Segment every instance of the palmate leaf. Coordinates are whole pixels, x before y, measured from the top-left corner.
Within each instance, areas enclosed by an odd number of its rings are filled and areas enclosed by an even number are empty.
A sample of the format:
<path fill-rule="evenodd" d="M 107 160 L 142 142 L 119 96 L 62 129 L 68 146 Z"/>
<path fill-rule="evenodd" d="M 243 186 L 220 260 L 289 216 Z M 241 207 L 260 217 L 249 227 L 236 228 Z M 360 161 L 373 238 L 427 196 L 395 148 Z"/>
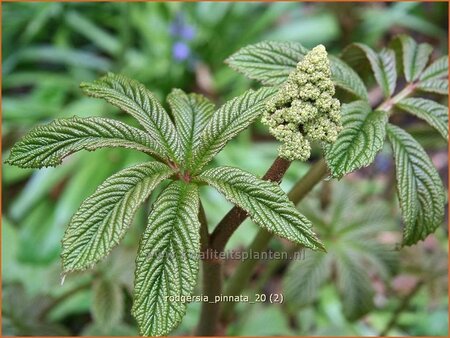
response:
<path fill-rule="evenodd" d="M 228 167 L 217 167 L 205 171 L 196 178 L 205 182 L 214 187 L 223 194 L 229 200 L 247 212 L 252 220 L 258 225 L 275 234 L 311 249 L 324 249 L 323 245 L 311 229 L 312 225 L 309 220 L 300 213 L 286 195 L 276 183 L 262 180 L 249 173 L 236 168 Z"/>
<path fill-rule="evenodd" d="M 274 42 L 268 41 L 246 46 L 228 58 L 225 62 L 233 69 L 243 74 L 247 77 L 258 81 L 266 85 L 279 85 L 286 81 L 289 74 L 295 69 L 297 64 L 309 51 L 299 43 L 291 42 Z M 368 100 L 367 91 L 362 81 L 356 73 L 344 62 L 335 57 L 330 56 L 332 76 L 335 85 L 352 94 L 359 99 Z"/>
<path fill-rule="evenodd" d="M 143 85 L 137 81 L 126 78 L 125 76 L 109 73 L 108 75 L 92 83 L 82 83 L 80 86 L 85 94 L 92 97 L 101 98 L 116 106 L 136 118 L 149 134 L 149 135 L 163 152 L 160 156 L 177 162 L 180 155 L 180 146 L 175 127 L 166 111 L 151 92 Z"/>
<path fill-rule="evenodd" d="M 393 49 L 397 52 L 397 60 L 399 60 L 399 68 L 404 70 L 403 71 L 406 81 L 410 83 L 418 79 L 428 62 L 432 50 L 432 46 L 426 43 L 417 44 L 414 39 L 406 35 L 400 35 L 393 40 L 391 44 Z"/>
<path fill-rule="evenodd" d="M 175 89 L 168 95 L 167 100 L 171 108 L 174 118 L 178 133 L 180 137 L 181 149 L 184 156 L 184 162 L 189 165 L 192 161 L 193 151 L 200 141 L 200 135 L 215 110 L 215 105 L 202 95 L 196 94 L 187 94 L 179 89 Z"/>
<path fill-rule="evenodd" d="M 157 336 L 166 335 L 179 324 L 186 311 L 186 302 L 180 301 L 179 297 L 190 296 L 196 283 L 199 264 L 198 255 L 200 248 L 199 230 L 200 226 L 198 219 L 199 200 L 198 189 L 195 185 L 179 181 L 170 184 L 159 196 L 149 217 L 148 224 L 141 241 L 136 261 L 133 314 L 137 321 L 142 335 L 151 336 Z M 168 297 L 175 297 L 175 299 L 168 299 Z"/>
<path fill-rule="evenodd" d="M 354 255 L 350 250 L 336 250 L 336 262 L 337 286 L 341 296 L 344 316 L 350 320 L 356 320 L 370 311 L 373 307 L 373 297 L 374 293 L 369 276 L 365 270 L 366 267 L 358 260 L 358 255 Z"/>
<path fill-rule="evenodd" d="M 110 177 L 96 189 L 93 195 L 86 199 L 73 217 L 64 235 L 62 242 L 62 256 L 63 269 L 65 273 L 76 270 L 82 270 L 90 267 L 108 254 L 114 246 L 118 244 L 132 222 L 136 210 L 148 197 L 156 185 L 172 175 L 174 171 L 164 164 L 157 162 L 148 162 L 125 169 Z"/>
<path fill-rule="evenodd" d="M 373 287 L 369 276 L 375 275 L 385 282 L 395 273 L 398 251 L 393 250 L 389 245 L 382 244 L 378 237 L 380 232 L 392 230 L 395 226 L 390 206 L 382 200 L 372 200 L 367 204 L 367 193 L 355 188 L 355 181 L 351 184 L 345 180 L 331 191 L 330 203 L 325 210 L 318 199 L 307 199 L 299 208 L 301 212 L 314 222 L 320 237 L 324 242 L 328 251 L 326 255 L 319 252 L 307 253 L 304 259 L 291 262 L 288 272 L 283 279 L 284 292 L 287 305 L 294 310 L 315 302 L 319 297 L 320 287 L 331 283 L 337 286 L 343 308 L 344 315 L 350 319 L 357 319 L 372 309 Z"/>
<path fill-rule="evenodd" d="M 405 131 L 398 127 L 388 124 L 387 131 L 388 138 L 391 144 L 393 149 L 396 167 L 397 188 L 403 217 L 405 225 L 403 237 L 403 244 L 407 245 L 411 245 L 423 239 L 429 234 L 433 232 L 443 222 L 445 201 L 445 192 L 440 177 L 428 156 L 424 150 L 414 138 Z"/>
<path fill-rule="evenodd" d="M 195 160 L 189 168 L 192 173 L 197 173 L 235 136 L 246 128 L 259 117 L 264 110 L 267 99 L 275 93 L 277 89 L 265 87 L 255 91 L 250 89 L 243 94 L 227 102 L 214 113 L 200 135 L 200 141 L 194 153 Z"/>
<path fill-rule="evenodd" d="M 340 239 L 340 248 L 349 251 L 351 255 L 364 263 L 362 269 L 366 270 L 368 266 L 372 267 L 381 278 L 386 280 L 395 273 L 398 265 L 398 251 L 392 249 L 389 245 L 383 244 L 378 240 L 380 233 L 394 229 L 396 225 L 395 221 L 392 217 L 392 213 L 390 205 L 382 200 L 371 200 L 368 205 L 365 194 L 360 194 L 356 199 L 355 203 L 350 203 L 344 216 L 336 227 L 339 228 L 337 235 Z M 335 198 L 348 198 L 348 195 L 343 196 L 341 189 L 334 194 Z M 335 218 L 332 217 L 331 224 L 335 225 Z M 349 190 L 350 193 L 354 195 L 354 190 Z M 340 203 L 335 203 L 338 208 Z"/>
<path fill-rule="evenodd" d="M 376 80 L 386 98 L 391 96 L 395 90 L 397 78 L 395 55 L 394 51 L 390 49 L 384 49 L 379 53 L 377 53 L 368 46 L 360 43 L 354 43 L 345 48 L 342 55 L 342 59 L 355 69 L 361 71 L 362 73 L 365 62 L 368 62 Z"/>
<path fill-rule="evenodd" d="M 387 280 L 398 271 L 399 264 L 398 255 L 398 251 L 386 246 L 385 244 L 377 243 L 368 238 L 363 239 L 357 234 L 353 235 L 353 234 L 347 237 L 353 237 L 357 240 L 347 240 L 349 252 L 358 257 L 361 261 L 366 262 L 365 267 L 370 266 L 374 268 L 382 279 Z M 380 232 L 376 232 L 372 231 L 372 238 L 376 238 L 379 237 Z M 365 224 L 366 228 L 362 232 L 369 233 Z M 392 215 L 388 216 L 392 219 Z M 381 227 L 377 226 L 378 230 Z M 380 231 L 386 230 L 384 228 Z"/>
<path fill-rule="evenodd" d="M 448 107 L 435 102 L 431 100 L 420 98 L 405 98 L 395 105 L 397 107 L 414 115 L 426 121 L 440 133 L 445 140 L 449 139 L 448 138 Z"/>
<path fill-rule="evenodd" d="M 338 136 L 336 142 L 327 149 L 325 153 L 325 158 L 331 173 L 333 177 L 339 178 L 353 171 L 369 165 L 374 161 L 376 155 L 383 147 L 385 136 L 385 127 L 388 120 L 387 114 L 382 111 L 372 111 L 370 106 L 365 101 L 356 101 L 349 104 L 344 104 L 341 111 L 342 113 L 343 129 Z"/>
<path fill-rule="evenodd" d="M 65 157 L 75 152 L 85 149 L 91 151 L 99 148 L 110 147 L 119 147 L 130 148 L 145 152 L 151 155 L 159 155 L 160 149 L 146 133 L 138 129 L 118 121 L 110 119 L 97 117 L 81 118 L 74 117 L 67 119 L 59 119 L 55 120 L 49 124 L 35 127 L 11 149 L 10 156 L 6 163 L 24 168 L 39 168 L 59 165 Z"/>

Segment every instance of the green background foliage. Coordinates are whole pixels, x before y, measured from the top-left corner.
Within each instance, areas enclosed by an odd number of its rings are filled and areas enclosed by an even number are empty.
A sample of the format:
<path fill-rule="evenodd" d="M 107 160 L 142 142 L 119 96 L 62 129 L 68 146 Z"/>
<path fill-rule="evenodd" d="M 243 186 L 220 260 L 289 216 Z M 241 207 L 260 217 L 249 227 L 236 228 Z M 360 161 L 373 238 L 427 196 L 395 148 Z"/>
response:
<path fill-rule="evenodd" d="M 189 102 L 164 101 L 173 88 L 202 93 L 218 106 L 234 96 L 241 95 L 255 84 L 225 64 L 224 60 L 243 47 L 264 40 L 276 40 L 300 43 L 308 49 L 322 42 L 330 53 L 337 55 L 351 42 L 362 42 L 377 50 L 389 46 L 397 53 L 413 43 L 405 39 L 387 45 L 393 36 L 403 32 L 433 47 L 435 55 L 447 54 L 447 5 L 443 3 L 345 4 L 313 4 L 203 3 L 191 4 L 133 3 L 70 4 L 62 3 L 3 4 L 3 60 L 2 145 L 5 160 L 13 143 L 32 127 L 56 118 L 87 117 L 110 117 L 136 127 L 137 123 L 127 115 L 103 101 L 83 96 L 78 83 L 94 81 L 109 71 L 124 74 L 141 82 L 154 93 L 166 109 L 170 106 L 176 119 L 176 105 L 186 109 Z M 372 165 L 340 180 L 322 182 L 300 206 L 300 211 L 310 219 L 329 250 L 328 256 L 306 250 L 306 260 L 291 263 L 263 261 L 246 293 L 284 293 L 286 304 L 238 304 L 236 317 L 227 329 L 226 334 L 241 335 L 339 334 L 354 335 L 380 334 L 406 295 L 417 285 L 421 286 L 393 327 L 391 334 L 430 335 L 447 335 L 447 232 L 444 224 L 435 224 L 436 233 L 413 247 L 396 251 L 401 240 L 399 208 L 394 191 L 395 174 L 391 147 L 385 145 Z M 82 152 L 64 160 L 63 166 L 36 171 L 3 165 L 2 267 L 3 271 L 3 333 L 21 335 L 137 335 L 137 325 L 130 313 L 134 278 L 134 260 L 150 206 L 163 187 L 156 188 L 150 202 L 141 207 L 122 244 L 92 270 L 71 276 L 60 286 L 60 241 L 71 217 L 87 197 L 110 175 L 145 160 L 145 154 L 124 150 L 101 149 L 94 153 Z M 442 93 L 439 73 L 445 60 L 439 58 L 431 70 L 422 74 L 422 89 L 431 92 L 426 99 L 405 99 L 396 105 L 395 124 L 403 127 L 424 147 L 445 182 L 447 169 L 447 131 L 439 117 L 447 100 L 433 93 Z M 336 84 L 348 97 L 381 102 L 383 95 L 393 91 L 393 82 L 404 73 L 406 79 L 415 79 L 421 66 L 410 68 L 411 60 L 418 62 L 428 53 L 427 47 L 414 46 L 418 56 L 404 57 L 402 65 L 390 66 L 393 55 L 347 49 L 345 61 L 367 58 L 369 62 L 354 64 L 366 83 L 380 83 L 381 93 L 368 91 L 353 77 L 341 80 L 348 67 L 336 58 L 331 59 Z M 214 166 L 233 166 L 261 176 L 273 161 L 277 145 L 257 123 L 234 139 L 213 160 Z M 210 226 L 215 225 L 231 206 L 215 189 L 205 188 L 200 191 Z M 244 251 L 258 228 L 247 220 L 229 242 L 228 249 Z M 191 334 L 197 322 L 200 304 L 192 302 L 175 334 Z M 305 163 L 293 163 L 281 186 L 286 192 L 310 166 Z M 247 108 L 248 117 L 237 114 L 236 130 L 243 130 L 253 117 Z M 310 292 L 294 287 L 298 280 L 307 277 L 306 282 L 321 286 Z M 223 140 L 204 149 L 205 162 L 227 141 Z M 275 239 L 270 242 L 270 249 L 276 251 L 291 249 L 288 243 Z M 391 248 L 397 262 L 384 256 L 380 246 Z M 271 83 L 288 73 L 272 68 Z M 229 261 L 224 274 L 232 275 L 236 262 Z M 402 139 L 394 129 L 388 128 L 388 138 Z M 139 145 L 147 146 L 145 136 L 135 134 Z M 316 269 L 307 275 L 302 264 Z M 422 113 L 431 106 L 436 116 Z M 187 156 L 186 163 L 200 165 Z M 85 85 L 83 90 L 89 92 L 94 86 Z M 354 306 L 361 301 L 368 306 Z M 370 76 L 370 66 L 376 77 Z M 313 149 L 313 157 L 320 153 Z"/>

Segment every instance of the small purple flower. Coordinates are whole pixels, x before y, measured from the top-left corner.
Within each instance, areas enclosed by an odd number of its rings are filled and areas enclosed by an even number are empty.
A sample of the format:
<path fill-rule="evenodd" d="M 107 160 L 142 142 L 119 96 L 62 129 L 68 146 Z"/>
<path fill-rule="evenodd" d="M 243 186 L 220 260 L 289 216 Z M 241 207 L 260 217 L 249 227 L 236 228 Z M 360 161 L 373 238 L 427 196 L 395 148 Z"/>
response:
<path fill-rule="evenodd" d="M 183 61 L 187 59 L 190 55 L 190 51 L 191 53 L 189 46 L 183 42 L 178 42 L 175 42 L 172 47 L 172 54 L 174 59 L 178 61 Z"/>
<path fill-rule="evenodd" d="M 173 37 L 180 38 L 187 41 L 192 40 L 195 36 L 195 32 L 196 34 L 194 27 L 186 23 L 184 17 L 180 12 L 175 18 L 170 26 L 170 33 Z"/>

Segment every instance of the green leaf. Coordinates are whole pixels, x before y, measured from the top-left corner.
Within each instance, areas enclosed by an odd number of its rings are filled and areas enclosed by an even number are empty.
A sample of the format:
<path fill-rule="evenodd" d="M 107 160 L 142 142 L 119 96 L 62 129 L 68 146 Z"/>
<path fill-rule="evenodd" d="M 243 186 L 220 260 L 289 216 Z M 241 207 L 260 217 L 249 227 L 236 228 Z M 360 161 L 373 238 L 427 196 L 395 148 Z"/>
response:
<path fill-rule="evenodd" d="M 200 135 L 213 113 L 215 108 L 214 104 L 202 95 L 196 94 L 187 94 L 179 89 L 175 89 L 168 95 L 167 99 L 172 111 L 177 129 L 180 139 L 182 153 L 184 154 L 184 162 L 189 164 L 192 160 L 193 151 L 200 142 Z"/>
<path fill-rule="evenodd" d="M 268 98 L 276 92 L 276 88 L 269 88 L 265 87 L 255 91 L 250 89 L 243 94 L 227 102 L 215 112 L 200 134 L 200 141 L 194 153 L 195 162 L 192 165 L 191 170 L 194 174 L 204 167 L 229 141 L 240 132 L 245 129 L 260 116 L 265 109 L 265 104 Z"/>
<path fill-rule="evenodd" d="M 287 196 L 275 182 L 266 181 L 259 179 L 253 175 L 237 168 L 227 167 L 216 167 L 208 170 L 199 175 L 198 179 L 207 183 L 214 187 L 223 194 L 229 200 L 247 212 L 252 220 L 260 226 L 275 234 L 312 249 L 324 249 L 323 245 L 311 229 L 312 225 L 308 219 L 301 214 Z"/>
<path fill-rule="evenodd" d="M 83 118 L 74 117 L 67 119 L 59 119 L 55 120 L 49 124 L 36 127 L 17 143 L 14 146 L 11 151 L 10 156 L 6 162 L 12 165 L 16 165 L 23 168 L 38 168 L 50 166 L 56 166 L 62 163 L 63 159 L 73 153 L 85 149 L 91 151 L 99 148 L 110 147 L 122 147 L 135 149 L 153 155 L 157 155 L 162 151 L 145 132 L 127 125 L 121 122 L 110 119 L 97 117 Z"/>
<path fill-rule="evenodd" d="M 407 132 L 396 126 L 388 124 L 387 133 L 389 140 L 392 145 L 395 159 L 396 167 L 397 189 L 405 225 L 403 240 L 403 245 L 411 245 L 421 240 L 434 231 L 438 226 L 442 224 L 444 217 L 445 193 L 439 175 L 425 151 Z"/>
<path fill-rule="evenodd" d="M 297 63 L 301 61 L 309 51 L 299 43 L 291 42 L 272 42 L 268 41 L 246 46 L 228 58 L 226 62 L 229 66 L 247 77 L 258 81 L 266 85 L 279 85 L 286 81 L 288 76 L 296 67 Z M 367 100 L 367 92 L 363 83 L 357 74 L 347 64 L 335 57 L 329 56 L 330 60 L 333 80 L 335 85 L 354 95 L 359 99 Z"/>
<path fill-rule="evenodd" d="M 366 267 L 358 261 L 358 256 L 347 250 L 337 250 L 338 257 L 336 261 L 337 286 L 342 300 L 343 312 L 346 318 L 350 320 L 355 320 L 366 314 L 374 308 L 373 299 L 374 293 L 371 281 L 366 271 Z"/>
<path fill-rule="evenodd" d="M 179 143 L 175 127 L 167 113 L 152 93 L 142 84 L 134 80 L 129 79 L 124 76 L 110 73 L 108 75 L 92 83 L 82 83 L 80 86 L 85 94 L 92 97 L 101 98 L 116 106 L 136 118 L 141 125 L 145 128 L 149 135 L 160 148 L 164 150 L 163 157 L 168 158 L 176 162 L 180 154 Z"/>
<path fill-rule="evenodd" d="M 336 141 L 326 152 L 325 157 L 329 168 L 333 177 L 339 178 L 351 172 L 371 164 L 374 160 L 376 155 L 383 147 L 385 136 L 385 127 L 388 120 L 387 112 L 379 111 L 371 111 L 371 107 L 365 101 L 356 101 L 349 104 L 342 105 L 342 115 L 343 129 L 338 136 Z"/>
<path fill-rule="evenodd" d="M 283 281 L 283 288 L 285 293 L 285 297 L 288 304 L 294 306 L 296 309 L 310 304 L 314 302 L 319 294 L 320 288 L 329 277 L 331 270 L 329 255 L 321 252 L 312 252 L 307 254 L 306 254 L 304 259 L 296 261 L 290 264 L 288 272 Z"/>
<path fill-rule="evenodd" d="M 395 105 L 397 107 L 410 113 L 426 121 L 438 131 L 446 141 L 448 138 L 448 107 L 437 103 L 431 100 L 420 98 L 405 98 Z"/>
<path fill-rule="evenodd" d="M 448 80 L 446 79 L 430 79 L 428 80 L 419 82 L 419 83 L 416 88 L 423 91 L 428 92 L 444 95 L 448 95 Z"/>
<path fill-rule="evenodd" d="M 445 55 L 434 61 L 431 65 L 427 67 L 420 77 L 420 81 L 424 81 L 437 79 L 444 78 L 448 78 L 448 55 Z"/>
<path fill-rule="evenodd" d="M 199 223 L 198 218 L 199 200 L 198 189 L 195 185 L 177 181 L 169 185 L 159 196 L 149 217 L 148 224 L 141 241 L 136 261 L 134 300 L 132 312 L 137 321 L 142 335 L 151 336 L 167 335 L 180 323 L 186 311 L 186 302 L 180 301 L 179 297 L 190 296 L 196 283 L 199 263 L 198 256 L 200 248 Z M 168 299 L 168 297 L 175 297 L 175 299 Z"/>
<path fill-rule="evenodd" d="M 265 41 L 256 44 L 247 46 L 241 49 L 228 58 L 225 62 L 233 69 L 251 79 L 256 80 L 265 85 L 279 85 L 285 82 L 290 72 L 295 69 L 296 65 L 309 51 L 299 43 L 291 42 L 279 42 Z"/>
<path fill-rule="evenodd" d="M 118 244 L 132 222 L 136 210 L 148 197 L 157 184 L 169 177 L 174 173 L 168 166 L 158 162 L 147 162 L 123 170 L 112 176 L 99 186 L 92 196 L 86 199 L 73 217 L 65 233 L 62 243 L 63 247 L 62 254 L 63 269 L 65 273 L 72 271 L 85 269 L 90 267 L 108 254 L 114 246 Z"/>
<path fill-rule="evenodd" d="M 113 327 L 121 321 L 124 309 L 124 297 L 120 285 L 110 280 L 103 278 L 99 278 L 94 281 L 92 290 L 93 294 L 92 303 L 92 315 L 95 322 L 102 327 L 106 329 Z"/>
<path fill-rule="evenodd" d="M 332 78 L 336 86 L 354 95 L 356 98 L 368 101 L 368 95 L 367 90 L 363 82 L 356 72 L 349 66 L 343 61 L 336 57 L 329 55 L 330 65 L 331 66 Z"/>
<path fill-rule="evenodd" d="M 406 81 L 410 83 L 418 79 L 422 72 L 425 68 L 428 62 L 430 55 L 432 51 L 432 46 L 426 43 L 417 44 L 412 38 L 406 35 L 401 35 L 393 40 L 392 45 L 394 50 L 398 51 L 398 60 L 401 60 L 400 64 L 404 74 Z"/>
<path fill-rule="evenodd" d="M 348 46 L 343 52 L 342 59 L 355 69 L 359 70 L 361 73 L 366 60 L 368 62 L 378 84 L 382 90 L 385 97 L 390 97 L 395 90 L 397 78 L 395 55 L 394 51 L 390 49 L 383 49 L 379 54 L 366 45 L 359 43 L 355 43 Z"/>

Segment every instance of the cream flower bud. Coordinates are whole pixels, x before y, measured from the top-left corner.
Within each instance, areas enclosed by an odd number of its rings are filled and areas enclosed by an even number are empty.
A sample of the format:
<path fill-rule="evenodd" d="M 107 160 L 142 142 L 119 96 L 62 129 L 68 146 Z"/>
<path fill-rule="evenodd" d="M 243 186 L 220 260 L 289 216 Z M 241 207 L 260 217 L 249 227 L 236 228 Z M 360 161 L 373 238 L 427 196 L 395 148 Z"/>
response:
<path fill-rule="evenodd" d="M 309 141 L 303 137 L 301 133 L 293 133 L 291 138 L 289 141 L 291 142 L 285 142 L 278 147 L 279 156 L 292 161 L 298 159 L 296 160 L 306 161 L 310 157 L 311 151 L 311 147 Z"/>
<path fill-rule="evenodd" d="M 340 115 L 340 102 L 333 97 L 335 90 L 331 77 L 331 70 L 324 45 L 319 45 L 311 50 L 297 65 L 296 69 L 290 74 L 287 80 L 280 88 L 279 92 L 266 103 L 267 111 L 263 114 L 262 122 L 269 127 L 270 133 L 274 135 L 276 139 L 283 143 L 279 148 L 279 156 L 291 160 L 308 160 L 311 150 L 310 140 L 316 140 L 329 143 L 334 143 L 341 128 Z"/>

